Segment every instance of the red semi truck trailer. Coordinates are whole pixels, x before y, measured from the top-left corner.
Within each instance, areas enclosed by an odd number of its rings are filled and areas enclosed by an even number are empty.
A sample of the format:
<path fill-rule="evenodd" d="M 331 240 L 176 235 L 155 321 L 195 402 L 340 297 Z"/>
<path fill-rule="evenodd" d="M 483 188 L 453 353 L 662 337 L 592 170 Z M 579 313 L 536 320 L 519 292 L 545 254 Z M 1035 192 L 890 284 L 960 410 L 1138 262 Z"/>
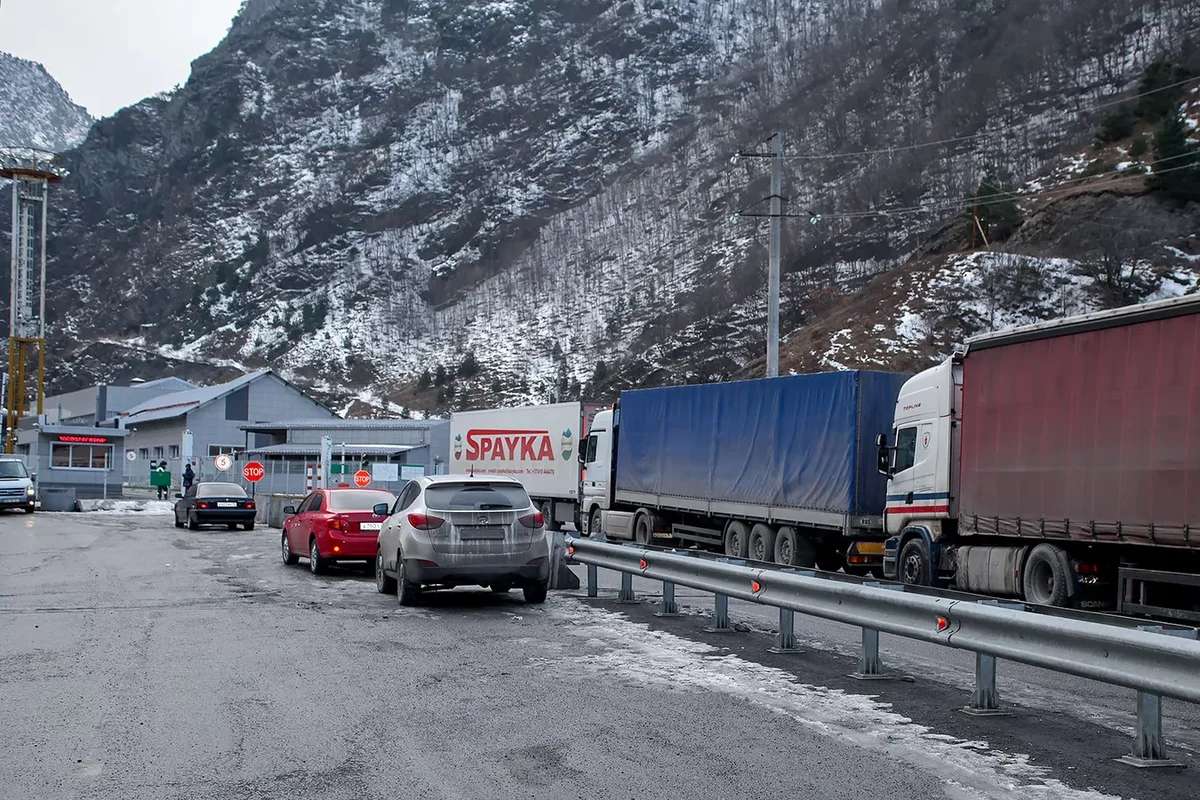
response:
<path fill-rule="evenodd" d="M 889 476 L 884 574 L 912 584 L 951 584 L 964 591 L 1022 598 L 1032 603 L 1097 608 L 1200 621 L 1200 296 L 1189 296 L 979 336 L 969 341 L 965 352 L 912 378 L 899 393 L 891 442 L 880 436 L 880 468 Z"/>

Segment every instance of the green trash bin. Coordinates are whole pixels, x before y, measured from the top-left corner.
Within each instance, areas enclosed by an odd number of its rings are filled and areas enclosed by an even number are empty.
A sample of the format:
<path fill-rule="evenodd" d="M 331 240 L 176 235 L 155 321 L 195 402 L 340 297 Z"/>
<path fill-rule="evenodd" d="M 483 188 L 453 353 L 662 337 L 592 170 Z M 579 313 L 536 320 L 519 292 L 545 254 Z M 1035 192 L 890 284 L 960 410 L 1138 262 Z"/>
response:
<path fill-rule="evenodd" d="M 165 488 L 170 489 L 172 486 L 172 473 L 168 471 L 156 471 L 150 472 L 150 484 L 152 488 Z"/>

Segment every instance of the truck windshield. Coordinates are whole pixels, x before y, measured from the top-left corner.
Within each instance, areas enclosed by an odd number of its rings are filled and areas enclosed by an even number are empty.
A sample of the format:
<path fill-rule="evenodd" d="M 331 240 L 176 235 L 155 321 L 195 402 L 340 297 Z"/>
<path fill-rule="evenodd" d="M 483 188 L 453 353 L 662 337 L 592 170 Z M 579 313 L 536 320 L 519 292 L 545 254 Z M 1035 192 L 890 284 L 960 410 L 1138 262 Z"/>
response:
<path fill-rule="evenodd" d="M 513 484 L 466 483 L 433 485 L 425 489 L 425 503 L 430 509 L 447 510 L 491 510 L 524 509 L 530 505 L 529 497 L 521 486 Z"/>
<path fill-rule="evenodd" d="M 27 478 L 28 474 L 24 464 L 21 461 L 11 460 L 0 461 L 0 479 L 20 479 Z"/>

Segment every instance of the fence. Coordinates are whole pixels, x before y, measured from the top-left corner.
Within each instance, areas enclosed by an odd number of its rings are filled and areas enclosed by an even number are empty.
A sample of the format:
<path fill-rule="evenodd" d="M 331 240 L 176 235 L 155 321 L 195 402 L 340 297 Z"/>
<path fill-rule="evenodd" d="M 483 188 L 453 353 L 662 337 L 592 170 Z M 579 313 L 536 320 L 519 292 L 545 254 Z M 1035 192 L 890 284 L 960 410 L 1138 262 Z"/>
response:
<path fill-rule="evenodd" d="M 679 613 L 673 596 L 676 584 L 714 593 L 714 631 L 731 631 L 727 604 L 730 597 L 779 608 L 780 622 L 775 652 L 795 652 L 793 625 L 796 612 L 861 627 L 862 653 L 856 678 L 886 679 L 879 653 L 879 632 L 884 632 L 976 653 L 976 686 L 965 712 L 983 715 L 1000 713 L 996 679 L 996 658 L 1002 658 L 1137 690 L 1137 726 L 1132 752 L 1120 760 L 1138 766 L 1174 765 L 1166 756 L 1162 733 L 1162 696 L 1200 703 L 1200 646 L 1195 628 L 1166 630 L 1161 626 L 1130 627 L 1089 620 L 1087 613 L 1075 612 L 1068 618 L 1030 612 L 1021 604 L 907 593 L 900 586 L 873 582 L 853 583 L 822 577 L 817 571 L 766 567 L 732 559 L 706 558 L 693 551 L 669 551 L 586 539 L 568 538 L 568 551 L 573 560 L 588 565 L 588 597 L 598 596 L 597 567 L 619 571 L 623 580 L 618 602 L 634 602 L 633 575 L 663 581 L 662 614 Z M 1105 615 L 1089 615 L 1098 621 Z"/>
<path fill-rule="evenodd" d="M 315 461 L 308 464 L 290 461 L 261 461 L 265 471 L 263 479 L 253 486 L 242 477 L 242 468 L 250 460 L 240 456 L 228 472 L 219 472 L 211 458 L 197 459 L 193 468 L 199 481 L 222 481 L 236 483 L 252 494 L 306 495 L 315 485 L 315 476 L 311 486 L 307 470 L 312 468 L 314 477 L 317 473 Z M 150 488 L 150 462 L 139 460 L 126 463 L 124 485 L 133 488 Z M 182 488 L 183 459 L 161 459 L 167 461 L 174 488 L 172 494 Z M 392 482 L 372 482 L 369 488 L 385 489 L 395 494 L 400 492 L 407 481 L 399 480 Z M 353 485 L 353 475 L 334 475 L 331 482 L 335 486 L 343 482 Z"/>

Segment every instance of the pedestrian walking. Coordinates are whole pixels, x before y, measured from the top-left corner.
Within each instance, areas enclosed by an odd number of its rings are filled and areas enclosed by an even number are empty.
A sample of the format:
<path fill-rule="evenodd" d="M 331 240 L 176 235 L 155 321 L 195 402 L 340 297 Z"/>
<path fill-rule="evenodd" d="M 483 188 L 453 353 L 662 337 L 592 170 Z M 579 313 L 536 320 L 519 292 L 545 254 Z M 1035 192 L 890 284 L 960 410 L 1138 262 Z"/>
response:
<path fill-rule="evenodd" d="M 188 463 L 185 468 L 183 475 L 183 484 L 185 495 L 192 486 L 195 481 L 196 476 L 191 463 Z"/>

